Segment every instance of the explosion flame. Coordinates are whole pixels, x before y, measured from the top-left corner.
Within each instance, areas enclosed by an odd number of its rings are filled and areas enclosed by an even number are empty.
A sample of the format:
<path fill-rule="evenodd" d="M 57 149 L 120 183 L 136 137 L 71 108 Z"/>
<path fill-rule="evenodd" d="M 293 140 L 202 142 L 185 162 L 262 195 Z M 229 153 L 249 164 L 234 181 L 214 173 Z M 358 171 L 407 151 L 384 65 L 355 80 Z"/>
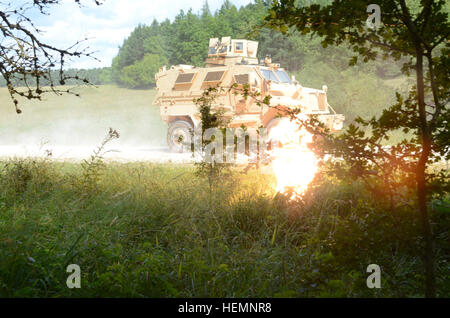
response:
<path fill-rule="evenodd" d="M 292 194 L 290 198 L 291 200 L 302 197 L 318 171 L 318 163 L 315 154 L 309 149 L 307 145 L 312 142 L 312 134 L 308 132 L 305 128 L 301 128 L 296 121 L 292 121 L 287 118 L 283 118 L 278 125 L 271 129 L 269 133 L 269 140 L 278 141 L 281 146 L 273 148 L 271 154 L 272 158 L 272 168 L 277 180 L 277 191 L 284 194 Z"/>

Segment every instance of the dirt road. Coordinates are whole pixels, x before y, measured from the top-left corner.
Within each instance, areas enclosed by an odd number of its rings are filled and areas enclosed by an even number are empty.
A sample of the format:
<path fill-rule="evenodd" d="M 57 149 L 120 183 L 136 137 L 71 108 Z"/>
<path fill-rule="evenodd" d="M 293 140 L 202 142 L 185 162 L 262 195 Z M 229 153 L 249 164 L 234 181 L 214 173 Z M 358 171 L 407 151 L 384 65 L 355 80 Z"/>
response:
<path fill-rule="evenodd" d="M 93 153 L 95 146 L 62 146 L 42 145 L 40 146 L 26 145 L 0 146 L 0 158 L 4 159 L 8 158 L 45 157 L 49 155 L 55 160 L 60 161 L 69 161 L 78 162 L 89 158 Z M 111 142 L 111 145 L 106 147 L 104 158 L 108 161 L 126 162 L 143 161 L 156 162 L 161 163 L 165 162 L 170 163 L 185 163 L 192 162 L 192 158 L 191 154 L 184 154 L 170 153 L 168 148 L 160 147 L 134 147 L 114 146 Z"/>

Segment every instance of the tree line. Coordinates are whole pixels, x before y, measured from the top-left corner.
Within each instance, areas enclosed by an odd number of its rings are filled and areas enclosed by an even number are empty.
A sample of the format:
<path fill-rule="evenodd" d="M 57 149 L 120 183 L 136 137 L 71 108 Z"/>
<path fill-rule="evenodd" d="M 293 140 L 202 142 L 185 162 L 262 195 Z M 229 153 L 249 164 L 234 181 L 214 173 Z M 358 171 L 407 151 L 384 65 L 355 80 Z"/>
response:
<path fill-rule="evenodd" d="M 263 58 L 268 54 L 272 55 L 272 60 L 279 62 L 291 72 L 298 72 L 312 64 L 319 61 L 311 57 L 315 56 L 332 66 L 337 61 L 326 59 L 330 56 L 341 56 L 339 63 L 348 68 L 346 57 L 352 53 L 334 49 L 324 54 L 320 39 L 313 39 L 293 30 L 288 38 L 268 28 L 260 28 L 262 18 L 267 14 L 271 1 L 263 0 L 256 0 L 248 5 L 237 8 L 229 0 L 225 0 L 220 9 L 212 14 L 207 1 L 199 13 L 181 11 L 172 22 L 168 19 L 160 23 L 155 20 L 149 25 L 140 24 L 134 30 L 124 41 L 112 63 L 112 78 L 117 83 L 131 88 L 142 87 L 154 84 L 153 74 L 163 65 L 189 64 L 196 66 L 202 66 L 208 51 L 209 38 L 228 36 L 240 39 L 250 39 L 259 41 L 259 58 Z M 377 74 L 382 77 L 394 76 L 399 74 L 383 68 L 381 63 L 376 70 Z M 327 4 L 328 0 L 319 0 L 314 3 Z"/>
<path fill-rule="evenodd" d="M 350 119 L 360 116 L 374 116 L 387 104 L 393 102 L 396 90 L 401 89 L 404 82 L 401 76 L 400 62 L 380 59 L 371 64 L 359 63 L 352 67 L 348 63 L 354 53 L 350 47 L 333 47 L 323 48 L 320 37 L 313 38 L 294 29 L 288 31 L 288 37 L 270 28 L 261 27 L 261 22 L 268 13 L 273 1 L 265 0 L 256 0 L 248 5 L 237 8 L 229 0 L 225 0 L 220 9 L 212 13 L 206 0 L 200 12 L 195 13 L 191 10 L 186 12 L 182 11 L 172 21 L 168 19 L 161 22 L 155 20 L 149 25 L 139 24 L 124 41 L 112 62 L 111 79 L 116 84 L 130 88 L 147 88 L 155 85 L 154 75 L 162 65 L 188 64 L 196 66 L 203 66 L 207 53 L 210 38 L 228 36 L 237 39 L 249 39 L 259 41 L 258 58 L 262 59 L 269 54 L 275 62 L 279 63 L 298 79 L 303 86 L 320 88 L 325 83 L 329 88 L 329 99 L 337 111 L 344 113 Z M 325 6 L 331 1 L 325 0 L 305 1 L 298 1 L 300 5 L 309 5 L 313 2 Z"/>

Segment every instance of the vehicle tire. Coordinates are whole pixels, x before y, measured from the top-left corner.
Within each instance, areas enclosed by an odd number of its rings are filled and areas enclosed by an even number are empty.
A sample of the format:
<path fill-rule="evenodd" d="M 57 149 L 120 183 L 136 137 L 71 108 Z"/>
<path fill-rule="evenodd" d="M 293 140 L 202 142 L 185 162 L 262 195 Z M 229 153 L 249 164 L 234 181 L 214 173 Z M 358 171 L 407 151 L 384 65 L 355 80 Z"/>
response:
<path fill-rule="evenodd" d="M 277 118 L 279 117 L 275 118 L 274 118 L 270 120 L 266 126 L 267 132 L 269 134 L 270 134 L 270 130 L 275 127 L 281 122 L 281 118 Z"/>
<path fill-rule="evenodd" d="M 272 147 L 276 146 L 274 147 L 280 146 L 280 144 L 278 140 L 272 140 L 271 135 L 270 137 L 271 129 L 272 129 L 281 123 L 281 118 L 277 117 L 270 120 L 266 126 L 267 131 L 268 143 L 268 150 L 272 150 Z"/>
<path fill-rule="evenodd" d="M 191 132 L 192 134 L 193 129 L 192 125 L 186 121 L 174 121 L 169 124 L 167 136 L 167 141 L 170 151 L 178 153 L 187 152 L 191 151 L 192 137 Z"/>

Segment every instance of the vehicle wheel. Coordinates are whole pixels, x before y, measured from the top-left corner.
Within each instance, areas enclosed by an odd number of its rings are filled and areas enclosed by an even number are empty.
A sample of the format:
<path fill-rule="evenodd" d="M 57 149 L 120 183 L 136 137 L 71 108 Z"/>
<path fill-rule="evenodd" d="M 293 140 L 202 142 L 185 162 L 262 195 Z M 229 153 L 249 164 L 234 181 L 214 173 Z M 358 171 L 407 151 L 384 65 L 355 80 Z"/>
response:
<path fill-rule="evenodd" d="M 271 132 L 271 128 L 272 129 L 280 124 L 281 120 L 281 118 L 273 118 L 273 119 L 269 121 L 269 122 L 266 126 L 267 131 L 268 143 L 268 150 L 272 150 L 272 147 L 276 147 L 281 145 L 280 144 L 278 140 L 272 140 Z"/>
<path fill-rule="evenodd" d="M 185 121 L 176 121 L 170 123 L 168 128 L 167 141 L 170 151 L 180 153 L 184 152 L 188 152 L 191 150 L 192 138 L 191 133 L 193 129 L 192 125 Z"/>
<path fill-rule="evenodd" d="M 273 118 L 273 119 L 269 121 L 270 122 L 266 125 L 267 131 L 267 133 L 270 134 L 270 130 L 275 127 L 281 122 L 281 118 Z"/>

